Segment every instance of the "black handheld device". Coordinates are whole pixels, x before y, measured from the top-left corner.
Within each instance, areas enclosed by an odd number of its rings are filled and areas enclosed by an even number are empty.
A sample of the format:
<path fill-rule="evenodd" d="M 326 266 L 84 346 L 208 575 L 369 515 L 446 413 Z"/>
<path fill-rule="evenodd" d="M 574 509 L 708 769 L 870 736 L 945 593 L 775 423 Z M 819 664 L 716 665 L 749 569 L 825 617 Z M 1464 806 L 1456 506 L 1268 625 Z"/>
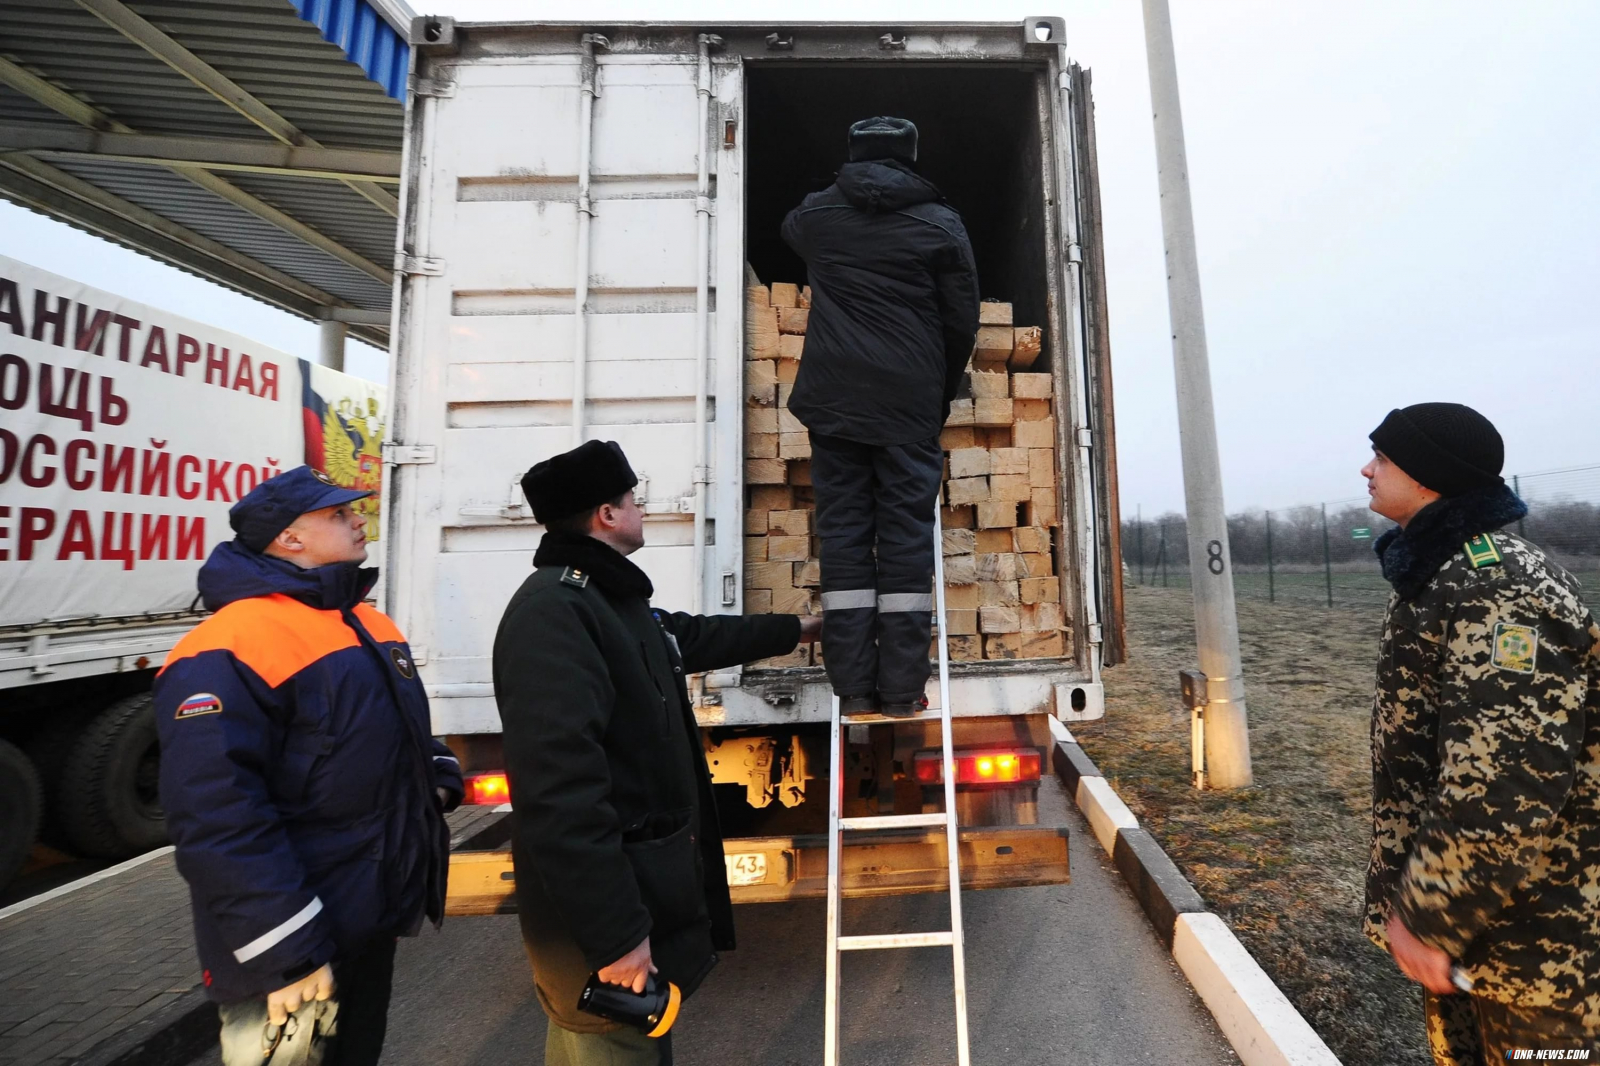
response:
<path fill-rule="evenodd" d="M 601 982 L 597 974 L 591 974 L 580 995 L 578 1009 L 637 1029 L 654 1039 L 664 1036 L 675 1022 L 681 1005 L 681 992 L 677 986 L 654 974 L 648 975 L 643 993 L 636 993 L 629 989 Z"/>

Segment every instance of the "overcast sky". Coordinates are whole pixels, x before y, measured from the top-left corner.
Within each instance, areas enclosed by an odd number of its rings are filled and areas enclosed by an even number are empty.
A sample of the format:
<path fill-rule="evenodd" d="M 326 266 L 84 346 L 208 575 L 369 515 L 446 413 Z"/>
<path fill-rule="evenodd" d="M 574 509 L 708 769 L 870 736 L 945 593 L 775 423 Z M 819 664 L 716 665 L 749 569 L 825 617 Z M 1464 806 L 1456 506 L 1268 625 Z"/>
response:
<path fill-rule="evenodd" d="M 1427 400 L 1467 402 L 1490 416 L 1506 436 L 1508 473 L 1600 463 L 1600 297 L 1600 124 L 1595 121 L 1594 41 L 1600 40 L 1600 5 L 1583 0 L 1494 4 L 1466 2 L 1172 0 L 1228 510 L 1359 496 L 1367 433 L 1391 407 Z M 1148 85 L 1139 3 L 1100 1 L 1041 7 L 1067 17 L 1070 54 L 1093 71 L 1105 220 L 1122 494 L 1126 516 L 1183 507 Z M 237 331 L 300 356 L 316 358 L 315 326 L 2 203 L 0 251 L 62 274 Z M 581 17 L 595 21 L 669 19 L 1017 20 L 1041 10 L 999 2 L 761 2 L 584 0 Z M 414 0 L 413 7 L 466 20 L 574 18 L 577 5 L 523 0 Z M 387 359 L 377 350 L 352 345 L 349 370 L 382 380 Z"/>

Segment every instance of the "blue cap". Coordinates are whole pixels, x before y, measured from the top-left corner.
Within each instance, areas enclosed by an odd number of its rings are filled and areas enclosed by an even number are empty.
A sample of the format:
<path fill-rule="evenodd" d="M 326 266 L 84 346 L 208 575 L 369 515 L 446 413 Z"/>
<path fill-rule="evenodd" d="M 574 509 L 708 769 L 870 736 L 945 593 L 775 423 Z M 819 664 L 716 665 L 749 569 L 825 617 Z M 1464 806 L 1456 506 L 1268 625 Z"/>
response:
<path fill-rule="evenodd" d="M 372 491 L 346 488 L 337 484 L 326 473 L 303 465 L 266 480 L 244 496 L 229 511 L 229 521 L 239 543 L 256 552 L 264 551 L 276 536 L 302 515 L 312 511 L 347 503 L 373 495 Z"/>

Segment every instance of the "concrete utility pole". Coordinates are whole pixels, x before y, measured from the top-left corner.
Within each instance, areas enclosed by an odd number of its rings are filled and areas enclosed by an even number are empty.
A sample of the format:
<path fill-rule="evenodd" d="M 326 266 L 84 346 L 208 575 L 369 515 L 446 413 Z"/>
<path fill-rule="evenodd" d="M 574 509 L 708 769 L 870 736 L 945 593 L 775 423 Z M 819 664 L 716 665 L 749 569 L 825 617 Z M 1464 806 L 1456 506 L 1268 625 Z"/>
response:
<path fill-rule="evenodd" d="M 1172 30 L 1167 0 L 1143 0 L 1143 6 L 1163 223 L 1188 528 L 1190 569 L 1195 607 L 1199 665 L 1207 679 L 1204 712 L 1205 779 L 1212 788 L 1248 787 L 1252 778 L 1234 592 L 1217 441 Z"/>

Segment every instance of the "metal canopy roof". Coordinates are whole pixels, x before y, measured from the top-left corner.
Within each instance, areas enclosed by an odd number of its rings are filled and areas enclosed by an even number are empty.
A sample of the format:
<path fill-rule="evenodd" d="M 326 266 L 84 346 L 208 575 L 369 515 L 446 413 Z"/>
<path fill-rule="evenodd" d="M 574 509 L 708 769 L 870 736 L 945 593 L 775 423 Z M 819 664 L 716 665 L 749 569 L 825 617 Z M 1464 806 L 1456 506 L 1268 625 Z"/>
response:
<path fill-rule="evenodd" d="M 307 318 L 350 322 L 353 333 L 386 347 L 394 252 L 410 11 L 402 0 L 5 0 L 0 29 L 0 196 Z"/>

